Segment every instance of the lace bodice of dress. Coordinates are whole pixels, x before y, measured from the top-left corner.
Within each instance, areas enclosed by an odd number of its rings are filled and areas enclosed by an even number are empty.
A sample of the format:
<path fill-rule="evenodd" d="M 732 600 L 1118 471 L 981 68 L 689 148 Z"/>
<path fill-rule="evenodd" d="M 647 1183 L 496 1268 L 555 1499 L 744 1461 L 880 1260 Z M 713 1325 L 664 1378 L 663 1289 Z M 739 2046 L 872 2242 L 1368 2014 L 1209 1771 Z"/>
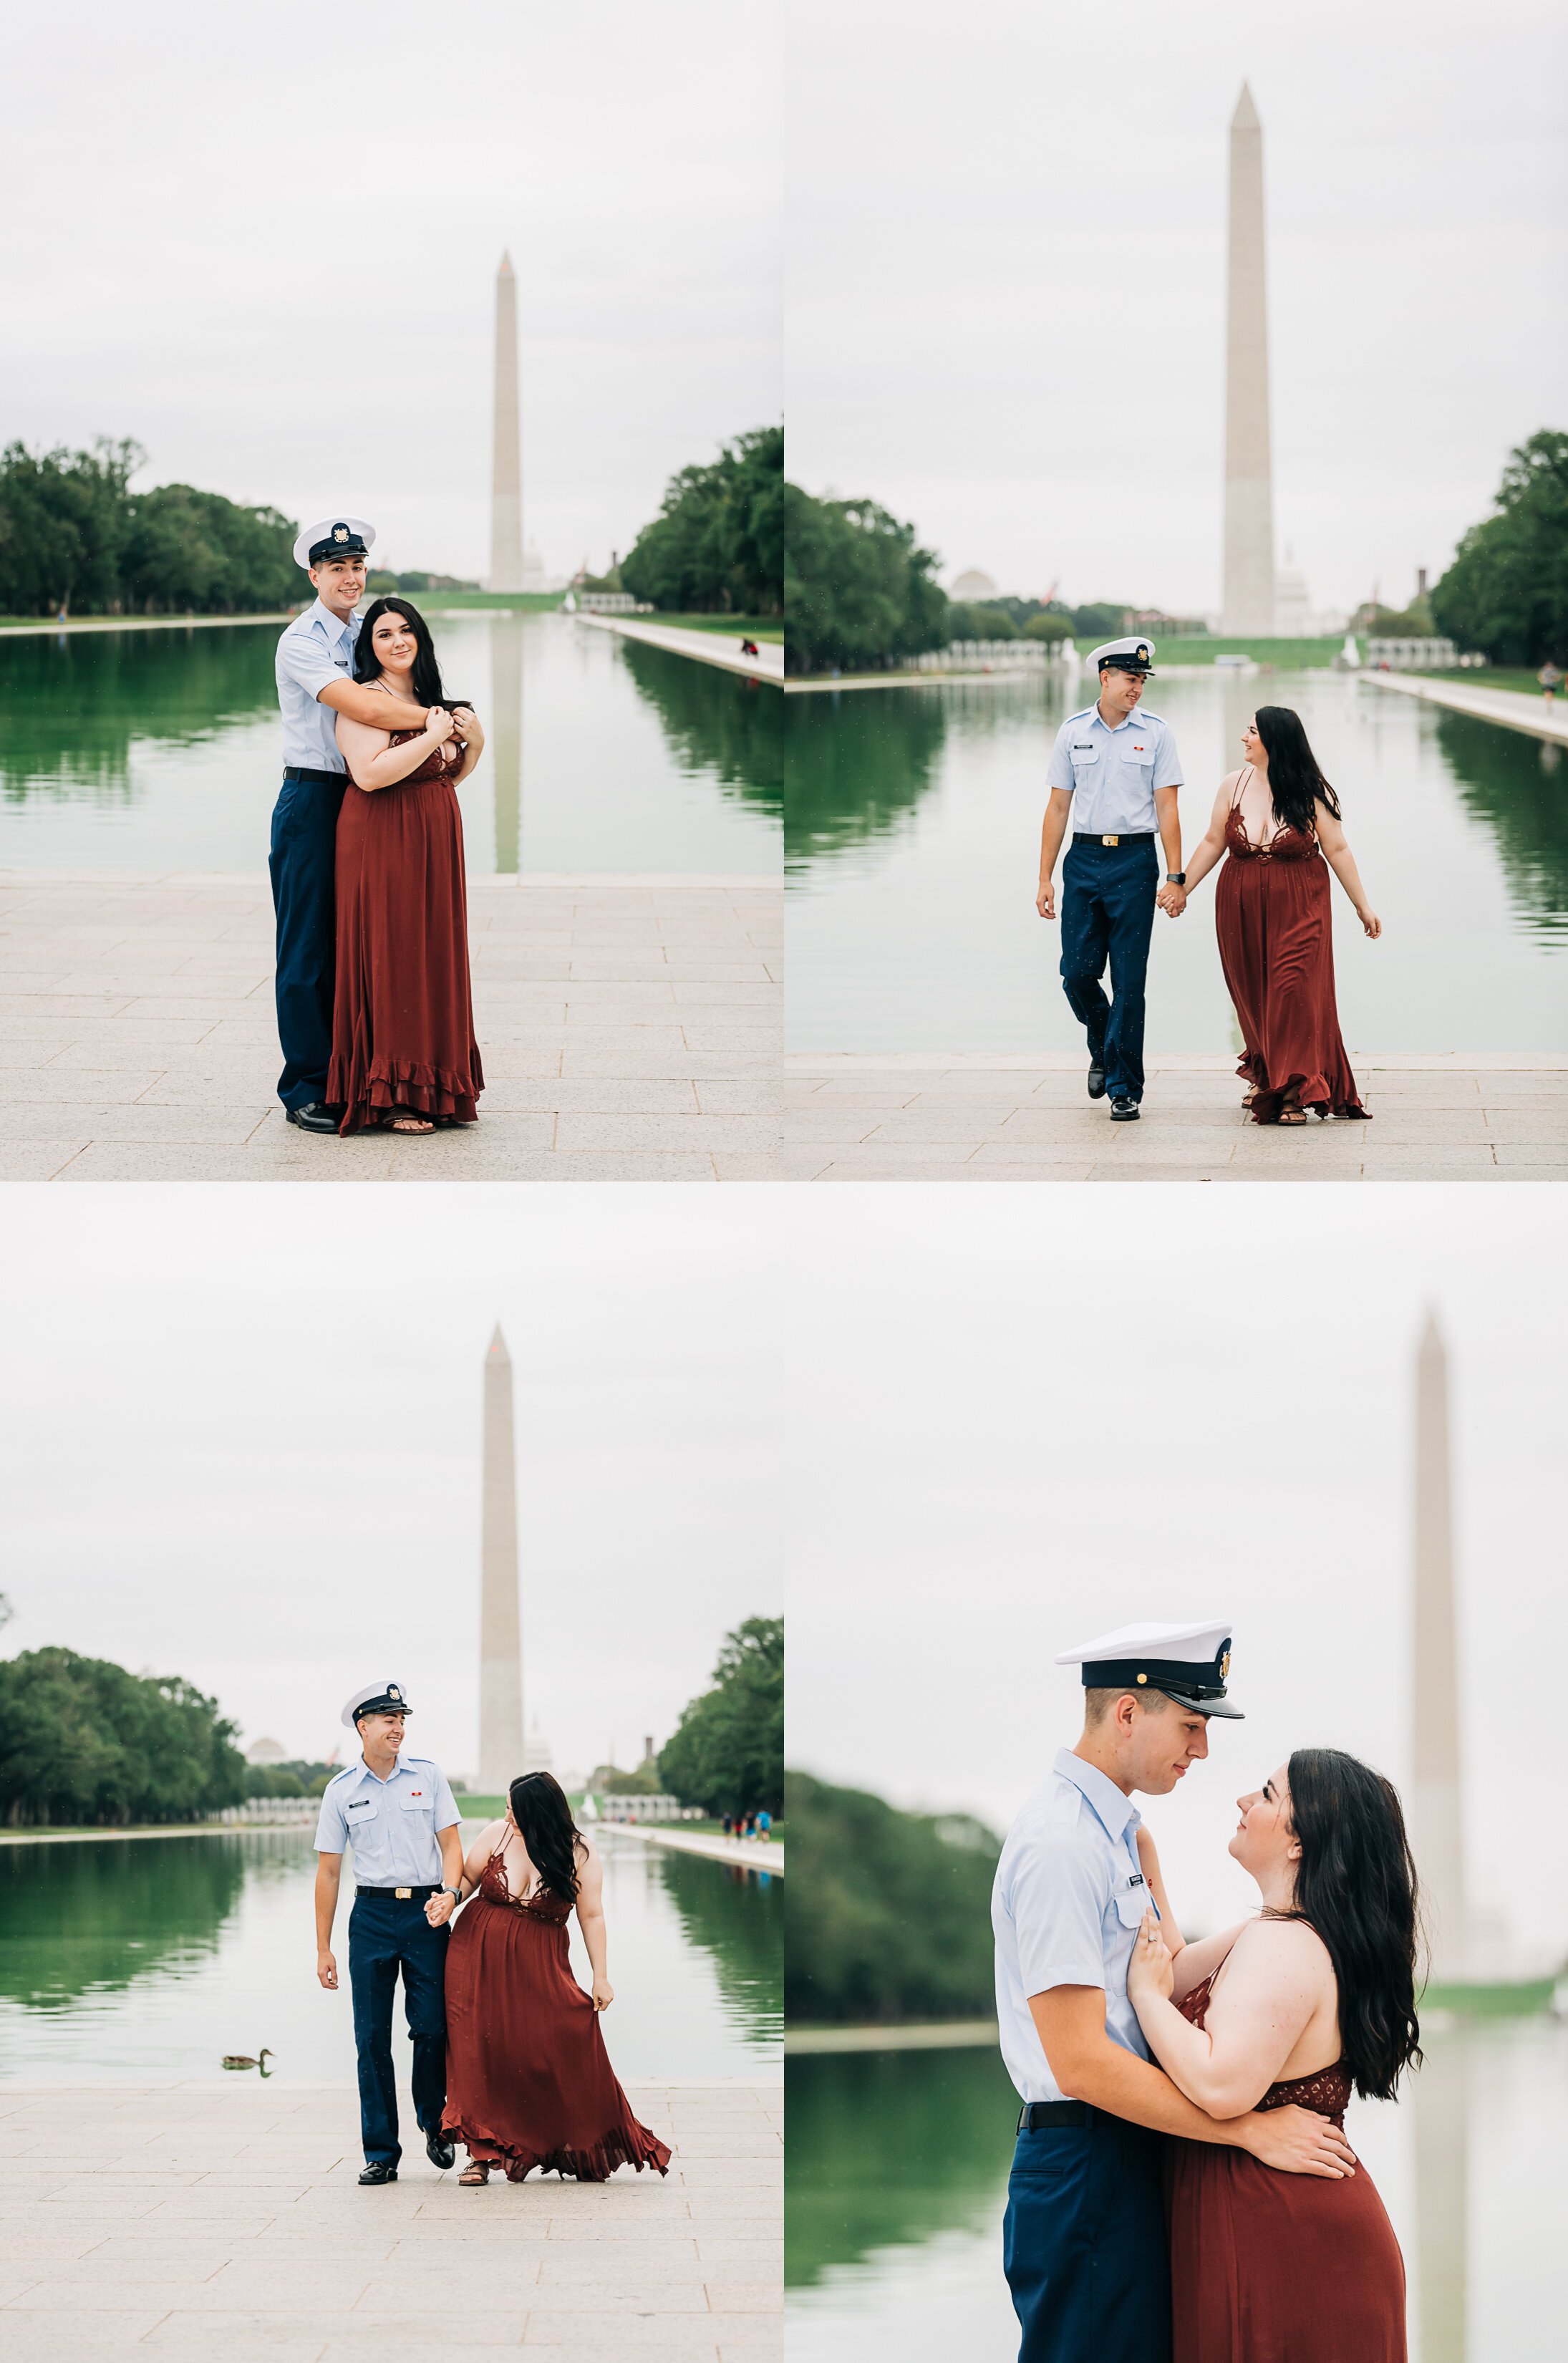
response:
<path fill-rule="evenodd" d="M 1299 860 L 1312 859 L 1320 853 L 1316 836 L 1309 830 L 1304 834 L 1286 823 L 1277 824 L 1267 842 L 1255 842 L 1249 837 L 1240 805 L 1251 767 L 1247 766 L 1239 781 L 1227 816 L 1225 836 L 1227 848 L 1231 855 L 1243 859 Z"/>
<path fill-rule="evenodd" d="M 1256 2105 L 1260 2112 L 1294 2104 L 1312 2110 L 1341 2125 L 1353 2088 L 1348 2064 L 1342 2059 L 1307 2077 L 1277 2081 L 1270 2085 Z M 1195 2026 L 1203 2028 L 1216 1969 L 1176 2003 L 1177 2010 Z"/>
<path fill-rule="evenodd" d="M 467 745 L 453 733 L 440 747 L 434 749 L 415 770 L 408 773 L 396 785 L 407 785 L 416 782 L 442 778 L 461 763 Z M 395 748 L 423 734 L 411 730 L 392 732 L 390 742 Z"/>
<path fill-rule="evenodd" d="M 503 1854 L 499 1848 L 490 1856 L 480 1878 L 479 1892 L 491 1903 L 562 1925 L 569 1917 L 572 1908 L 570 1903 L 542 1885 L 522 1899 L 512 1895 Z"/>

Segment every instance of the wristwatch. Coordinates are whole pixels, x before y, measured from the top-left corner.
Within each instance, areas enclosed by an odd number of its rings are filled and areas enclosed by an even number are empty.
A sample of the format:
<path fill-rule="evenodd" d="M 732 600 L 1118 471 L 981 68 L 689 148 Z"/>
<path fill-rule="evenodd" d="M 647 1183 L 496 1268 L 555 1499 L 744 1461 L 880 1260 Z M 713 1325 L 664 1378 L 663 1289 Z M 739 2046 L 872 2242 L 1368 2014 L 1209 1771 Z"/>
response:
<path fill-rule="evenodd" d="M 1165 873 L 1166 882 L 1172 882 L 1185 886 L 1186 881 L 1186 871 Z"/>
<path fill-rule="evenodd" d="M 441 1891 L 451 1896 L 455 1906 L 460 1905 L 462 1899 L 458 1890 L 448 1885 L 444 1885 Z"/>

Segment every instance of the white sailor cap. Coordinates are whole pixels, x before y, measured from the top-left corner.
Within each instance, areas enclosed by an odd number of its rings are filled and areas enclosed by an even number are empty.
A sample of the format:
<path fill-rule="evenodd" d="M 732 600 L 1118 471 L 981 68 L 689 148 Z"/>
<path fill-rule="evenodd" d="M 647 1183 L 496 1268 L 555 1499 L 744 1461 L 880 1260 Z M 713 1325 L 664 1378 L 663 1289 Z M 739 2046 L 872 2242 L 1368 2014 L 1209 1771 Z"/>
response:
<path fill-rule="evenodd" d="M 308 569 L 332 557 L 367 557 L 376 539 L 376 529 L 363 519 L 348 516 L 337 516 L 318 520 L 304 528 L 294 541 L 293 554 L 296 564 Z"/>
<path fill-rule="evenodd" d="M 1057 1665 L 1079 1664 L 1085 1688 L 1153 1688 L 1202 1715 L 1244 1720 L 1242 1711 L 1227 1703 L 1226 1689 L 1231 1653 L 1231 1628 L 1229 1619 L 1181 1624 L 1143 1622 L 1121 1627 L 1083 1645 L 1057 1653 Z"/>
<path fill-rule="evenodd" d="M 1147 674 L 1152 669 L 1155 644 L 1145 636 L 1131 636 L 1104 644 L 1091 652 L 1086 660 L 1088 669 L 1101 671 L 1114 669 L 1138 674 Z"/>
<path fill-rule="evenodd" d="M 363 1685 L 352 1694 L 342 1710 L 341 1722 L 345 1727 L 353 1729 L 360 1716 L 371 1714 L 406 1714 L 411 1712 L 403 1686 L 395 1681 L 382 1680 Z"/>

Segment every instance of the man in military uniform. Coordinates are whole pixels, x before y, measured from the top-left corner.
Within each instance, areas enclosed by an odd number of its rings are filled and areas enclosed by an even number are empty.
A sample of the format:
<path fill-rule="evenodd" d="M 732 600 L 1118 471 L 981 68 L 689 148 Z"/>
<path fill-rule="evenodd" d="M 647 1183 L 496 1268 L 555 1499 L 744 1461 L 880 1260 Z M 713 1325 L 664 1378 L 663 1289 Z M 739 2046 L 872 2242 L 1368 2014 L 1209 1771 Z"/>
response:
<path fill-rule="evenodd" d="M 1087 660 L 1100 680 L 1098 704 L 1069 717 L 1057 734 L 1046 777 L 1051 791 L 1043 826 L 1037 910 L 1046 919 L 1055 916 L 1055 868 L 1070 819 L 1073 836 L 1063 867 L 1061 974 L 1066 996 L 1088 1036 L 1090 1099 L 1110 1095 L 1113 1121 L 1137 1121 L 1143 1090 L 1144 982 L 1155 902 L 1174 918 L 1186 903 L 1177 798 L 1183 777 L 1173 735 L 1162 718 L 1137 711 L 1155 650 L 1153 641 L 1135 636 L 1099 647 Z M 1109 960 L 1113 998 L 1108 999 L 1100 982 Z M 1155 838 L 1164 849 L 1165 876 L 1160 885 Z"/>
<path fill-rule="evenodd" d="M 449 1930 L 428 1922 L 424 1904 L 432 1894 L 459 1895 L 463 1859 L 458 1813 L 447 1781 L 435 1763 L 403 1750 L 407 1701 L 401 1683 L 388 1681 L 363 1685 L 345 1705 L 341 1720 L 359 1735 L 362 1756 L 330 1781 L 323 1796 L 315 1839 L 318 1862 L 315 1892 L 318 1979 L 329 1991 L 338 1989 L 338 1974 L 331 1943 L 345 1847 L 353 1848 L 356 1899 L 349 1919 L 349 1960 L 365 2167 L 360 2184 L 395 2181 L 401 2151 L 391 2041 L 394 1992 L 401 1968 L 413 2053 L 412 2086 L 416 2115 L 431 2162 L 446 2169 L 455 2162 L 455 2147 L 441 2130 L 446 2099 L 445 1961 Z"/>
<path fill-rule="evenodd" d="M 321 519 L 303 531 L 294 544 L 295 563 L 307 567 L 316 600 L 287 627 L 278 644 L 275 670 L 282 722 L 284 780 L 272 816 L 270 863 L 276 917 L 276 1006 L 284 1066 L 277 1087 L 290 1123 L 312 1133 L 337 1134 L 337 1121 L 325 1104 L 331 1049 L 335 978 L 335 838 L 348 769 L 336 739 L 337 713 L 379 728 L 423 730 L 430 709 L 384 694 L 352 678 L 358 605 L 365 594 L 367 561 L 376 530 L 360 518 Z"/>
<path fill-rule="evenodd" d="M 1172 2318 L 1157 2134 L 1242 2147 L 1274 2169 L 1338 2178 L 1354 2170 L 1350 2148 L 1328 2119 L 1294 2106 L 1220 2122 L 1200 2112 L 1154 2063 L 1127 1992 L 1127 1970 L 1140 1926 L 1152 1901 L 1172 1950 L 1181 1948 L 1154 1852 L 1131 1797 L 1168 1793 L 1208 1752 L 1208 1719 L 1240 1716 L 1226 1696 L 1231 1647 L 1229 1622 L 1130 1625 L 1058 1656 L 1057 1664 L 1079 1664 L 1087 1694 L 1085 1730 L 1020 1813 L 1001 1851 L 991 1900 L 999 2021 L 1004 2062 L 1022 2101 L 1004 2229 L 1004 2268 L 1022 2331 L 1019 2363 L 1170 2363 Z"/>

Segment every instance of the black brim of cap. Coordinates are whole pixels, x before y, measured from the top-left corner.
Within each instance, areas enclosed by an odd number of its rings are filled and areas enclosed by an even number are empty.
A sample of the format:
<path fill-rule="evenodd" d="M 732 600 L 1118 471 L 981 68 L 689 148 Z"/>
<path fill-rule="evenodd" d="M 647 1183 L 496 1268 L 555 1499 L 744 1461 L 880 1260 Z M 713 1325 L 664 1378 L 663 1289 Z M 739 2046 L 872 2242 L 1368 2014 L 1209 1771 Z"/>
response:
<path fill-rule="evenodd" d="M 1173 1692 L 1162 1691 L 1161 1694 L 1166 1696 L 1175 1703 L 1190 1713 L 1198 1713 L 1206 1718 L 1216 1717 L 1222 1719 L 1246 1719 L 1244 1712 L 1226 1701 L 1192 1699 Z"/>

